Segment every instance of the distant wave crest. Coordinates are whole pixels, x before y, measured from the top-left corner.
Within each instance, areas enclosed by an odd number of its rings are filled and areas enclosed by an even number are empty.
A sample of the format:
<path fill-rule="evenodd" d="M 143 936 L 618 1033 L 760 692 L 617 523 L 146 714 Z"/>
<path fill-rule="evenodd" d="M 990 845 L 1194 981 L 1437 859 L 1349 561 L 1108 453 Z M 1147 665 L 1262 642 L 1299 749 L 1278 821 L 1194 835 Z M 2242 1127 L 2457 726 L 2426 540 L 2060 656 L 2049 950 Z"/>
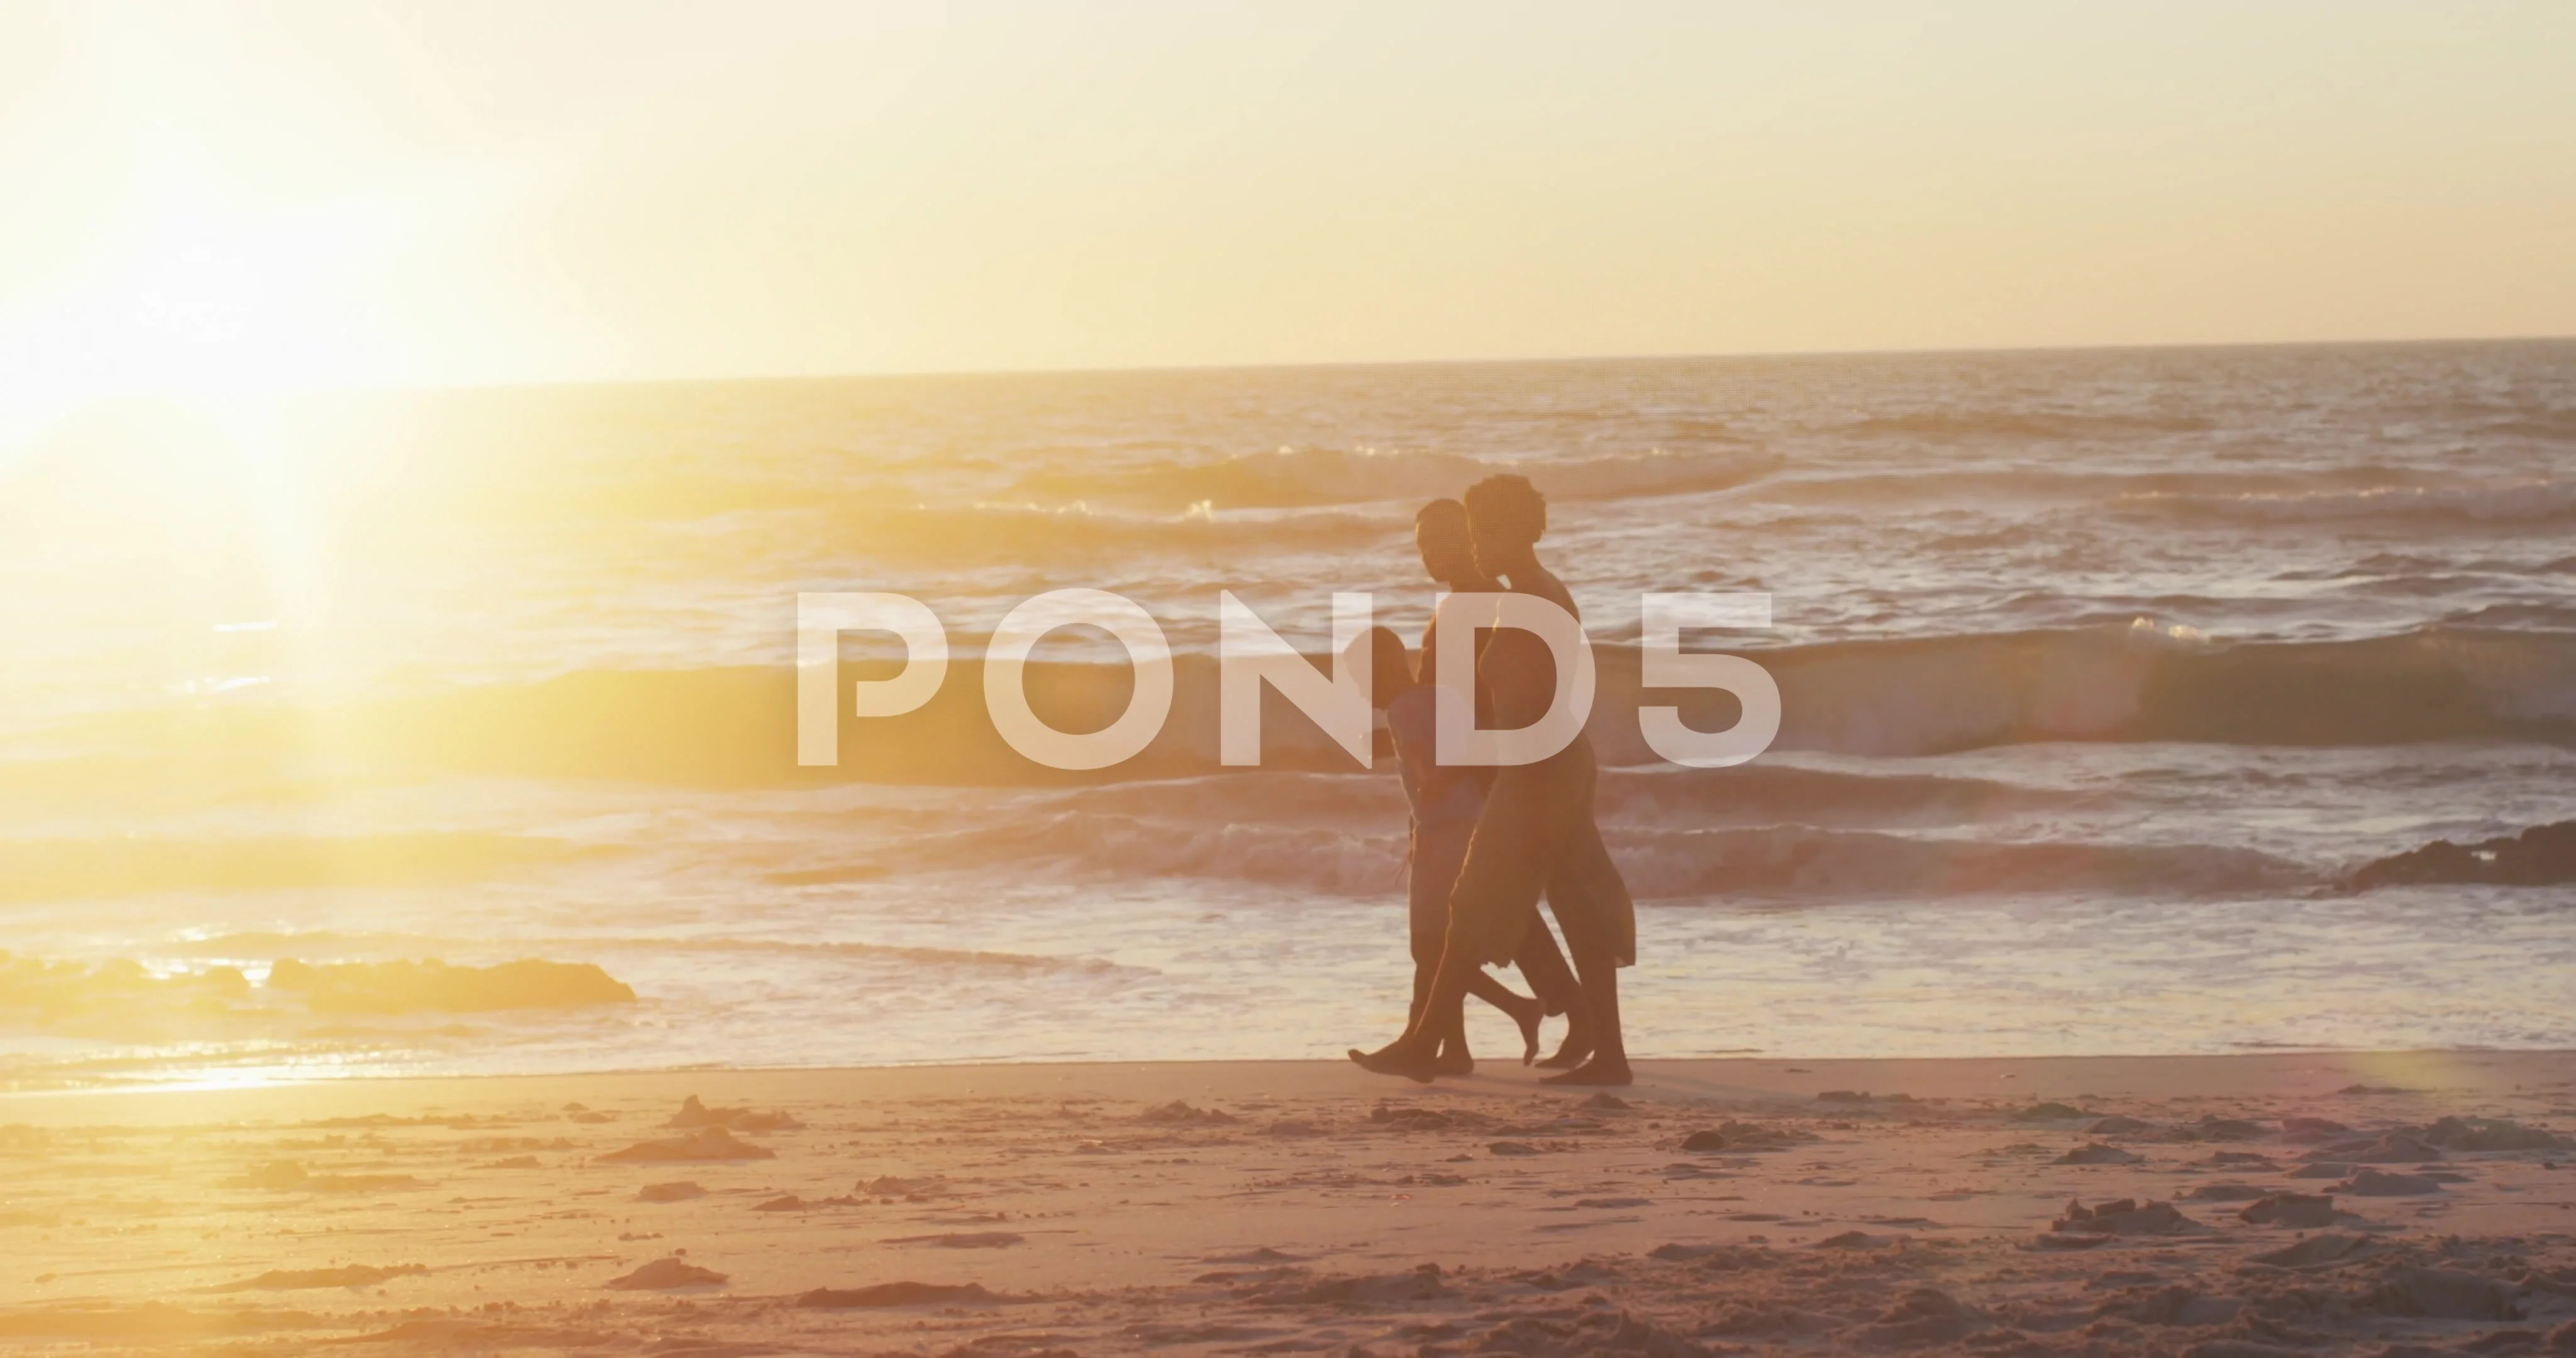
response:
<path fill-rule="evenodd" d="M 2271 524 L 2388 522 L 2419 524 L 2449 522 L 2464 525 L 2556 525 L 2576 521 L 2576 480 L 2537 479 L 2516 483 L 2469 486 L 2392 486 L 2352 489 L 2226 494 L 2144 492 L 2122 497 L 2122 509 L 2160 514 L 2185 522 L 2213 520 Z"/>
<path fill-rule="evenodd" d="M 1605 831 L 1632 890 L 1641 900 L 1734 896 L 1805 898 L 1932 897 L 2065 890 L 2223 895 L 2314 884 L 2322 879 L 2307 867 L 2251 850 L 2203 845 L 2010 844 L 1798 826 L 1691 829 L 1614 824 Z M 910 870 L 980 871 L 1005 863 L 1013 873 L 1037 870 L 1107 881 L 1178 877 L 1253 882 L 1351 898 L 1400 894 L 1405 847 L 1400 832 L 1361 833 L 1270 822 L 1063 812 L 1036 820 L 911 841 L 903 848 Z"/>
<path fill-rule="evenodd" d="M 1506 470 L 1528 475 L 1551 497 L 1573 500 L 1612 499 L 1693 493 L 1735 486 L 1772 468 L 1771 459 L 1744 455 L 1654 451 L 1545 462 L 1505 463 L 1456 453 L 1298 448 L 1209 462 L 1185 462 L 1099 470 L 1052 470 L 1021 477 L 1014 492 L 1044 504 L 1099 501 L 1176 509 L 1203 503 L 1218 508 L 1285 508 L 1455 497 L 1478 478 Z"/>

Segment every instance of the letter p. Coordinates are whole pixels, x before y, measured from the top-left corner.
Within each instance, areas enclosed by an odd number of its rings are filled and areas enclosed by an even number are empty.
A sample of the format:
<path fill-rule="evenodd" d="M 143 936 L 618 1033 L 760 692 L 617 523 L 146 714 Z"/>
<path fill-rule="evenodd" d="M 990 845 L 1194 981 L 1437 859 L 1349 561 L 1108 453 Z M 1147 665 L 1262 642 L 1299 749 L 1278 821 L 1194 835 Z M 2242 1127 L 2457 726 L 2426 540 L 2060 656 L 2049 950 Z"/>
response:
<path fill-rule="evenodd" d="M 838 762 L 838 666 L 840 633 L 851 631 L 892 632 L 905 646 L 905 666 L 890 679 L 855 682 L 852 711 L 858 717 L 895 716 L 920 708 L 938 691 L 948 665 L 948 641 L 943 625 L 928 606 L 908 596 L 889 593 L 798 593 L 797 598 L 797 761 L 800 766 L 836 766 Z"/>

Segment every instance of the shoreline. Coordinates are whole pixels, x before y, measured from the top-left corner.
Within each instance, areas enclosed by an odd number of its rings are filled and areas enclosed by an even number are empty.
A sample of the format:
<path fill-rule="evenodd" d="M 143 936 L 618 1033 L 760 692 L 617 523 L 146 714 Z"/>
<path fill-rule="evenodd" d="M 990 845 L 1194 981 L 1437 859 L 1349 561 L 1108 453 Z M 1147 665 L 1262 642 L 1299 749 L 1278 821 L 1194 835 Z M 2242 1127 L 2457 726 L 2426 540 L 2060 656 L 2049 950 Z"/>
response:
<path fill-rule="evenodd" d="M 556 1092 L 580 1086 L 611 1097 L 676 1083 L 739 1098 L 813 1097 L 819 1085 L 847 1094 L 856 1085 L 890 1097 L 944 1097 L 977 1092 L 1003 1097 L 1036 1095 L 1078 1078 L 1140 1097 L 1146 1092 L 1238 1098 L 1284 1091 L 1308 1098 L 1338 1092 L 1493 1094 L 1502 1090 L 1580 1097 L 1593 1091 L 1541 1085 L 1534 1071 L 1507 1060 L 1482 1059 L 1476 1074 L 1427 1085 L 1369 1074 L 1340 1059 L 1251 1058 L 1222 1060 L 933 1062 L 875 1065 L 661 1067 L 564 1073 L 346 1074 L 231 1084 L 220 1079 L 0 1091 L 0 1124 L 62 1125 L 57 1118 L 27 1118 L 29 1100 L 44 1104 L 150 1097 L 326 1104 L 432 1097 L 441 1091 L 478 1101 L 547 1084 Z M 2262 1052 L 1964 1057 L 1702 1057 L 1636 1060 L 1637 1084 L 1610 1092 L 1706 1099 L 1798 1100 L 1836 1089 L 1937 1098 L 2206 1095 L 2320 1097 L 2329 1092 L 2308 1087 L 2341 1074 L 2358 1083 L 2401 1084 L 2438 1073 L 2452 1093 L 2493 1092 L 2509 1073 L 2537 1079 L 2545 1069 L 2576 1075 L 2576 1048 L 2319 1049 Z"/>

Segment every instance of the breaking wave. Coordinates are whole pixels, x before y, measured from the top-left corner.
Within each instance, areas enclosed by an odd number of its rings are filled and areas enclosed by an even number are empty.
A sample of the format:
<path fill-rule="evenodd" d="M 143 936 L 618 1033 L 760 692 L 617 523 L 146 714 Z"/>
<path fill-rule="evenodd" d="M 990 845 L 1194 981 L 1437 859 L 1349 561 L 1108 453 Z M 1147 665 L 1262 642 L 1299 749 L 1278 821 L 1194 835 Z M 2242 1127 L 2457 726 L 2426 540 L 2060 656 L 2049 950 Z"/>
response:
<path fill-rule="evenodd" d="M 2576 743 L 2576 633 L 2443 629 L 2354 641 L 2217 644 L 2140 620 L 2134 625 L 1780 647 L 1753 652 L 1781 688 L 1784 716 L 1774 749 L 1901 757 L 2045 741 L 2175 741 L 2242 745 L 2361 746 L 2472 739 Z M 784 667 L 578 672 L 534 684 L 497 684 L 331 710 L 343 776 L 360 779 L 458 775 L 564 777 L 703 787 L 810 786 L 839 782 L 981 786 L 1065 787 L 1218 774 L 1218 667 L 1212 656 L 1177 656 L 1175 701 L 1160 733 L 1136 758 L 1104 770 L 1075 772 L 1037 766 L 1004 743 L 985 710 L 980 661 L 954 658 L 940 692 L 904 717 L 841 721 L 837 766 L 796 765 L 794 676 Z M 260 789 L 282 782 L 305 711 L 282 706 L 196 713 L 187 774 L 217 786 Z M 1602 642 L 1591 735 L 1605 765 L 1660 765 L 1637 731 L 1638 706 L 1671 704 L 1697 729 L 1724 729 L 1737 715 L 1730 694 L 1641 690 L 1636 650 Z M 1033 661 L 1024 675 L 1033 708 L 1059 730 L 1099 730 L 1124 711 L 1133 682 L 1125 665 Z M 1337 773 L 1355 766 L 1310 720 L 1265 687 L 1262 726 L 1265 770 Z M 1614 784 L 1606 796 L 1720 803 L 1740 790 L 1824 802 L 1852 791 L 1819 776 L 1769 768 L 1735 783 Z M 102 848 L 82 872 L 151 882 Z M 432 853 L 388 855 L 395 864 L 477 862 L 443 844 Z M 35 767 L 49 783 L 78 785 L 81 760 Z M 166 738 L 158 727 L 110 722 L 99 738 L 151 738 Z M 1924 784 L 1926 803 L 1978 796 L 1974 790 Z"/>

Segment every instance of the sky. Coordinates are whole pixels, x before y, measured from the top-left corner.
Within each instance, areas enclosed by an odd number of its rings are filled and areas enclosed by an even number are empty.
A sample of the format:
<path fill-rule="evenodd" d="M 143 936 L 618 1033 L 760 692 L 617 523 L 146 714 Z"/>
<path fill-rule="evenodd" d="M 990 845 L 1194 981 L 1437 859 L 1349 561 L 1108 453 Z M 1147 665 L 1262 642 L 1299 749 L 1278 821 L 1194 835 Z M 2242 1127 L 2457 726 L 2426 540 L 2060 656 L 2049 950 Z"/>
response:
<path fill-rule="evenodd" d="M 930 3 L 925 0 L 600 0 L 138 4 L 0 0 L 0 386 L 23 408 L 104 392 L 894 372 L 1790 351 L 2385 339 L 2576 334 L 2576 4 L 2543 2 L 1769 3 Z"/>

